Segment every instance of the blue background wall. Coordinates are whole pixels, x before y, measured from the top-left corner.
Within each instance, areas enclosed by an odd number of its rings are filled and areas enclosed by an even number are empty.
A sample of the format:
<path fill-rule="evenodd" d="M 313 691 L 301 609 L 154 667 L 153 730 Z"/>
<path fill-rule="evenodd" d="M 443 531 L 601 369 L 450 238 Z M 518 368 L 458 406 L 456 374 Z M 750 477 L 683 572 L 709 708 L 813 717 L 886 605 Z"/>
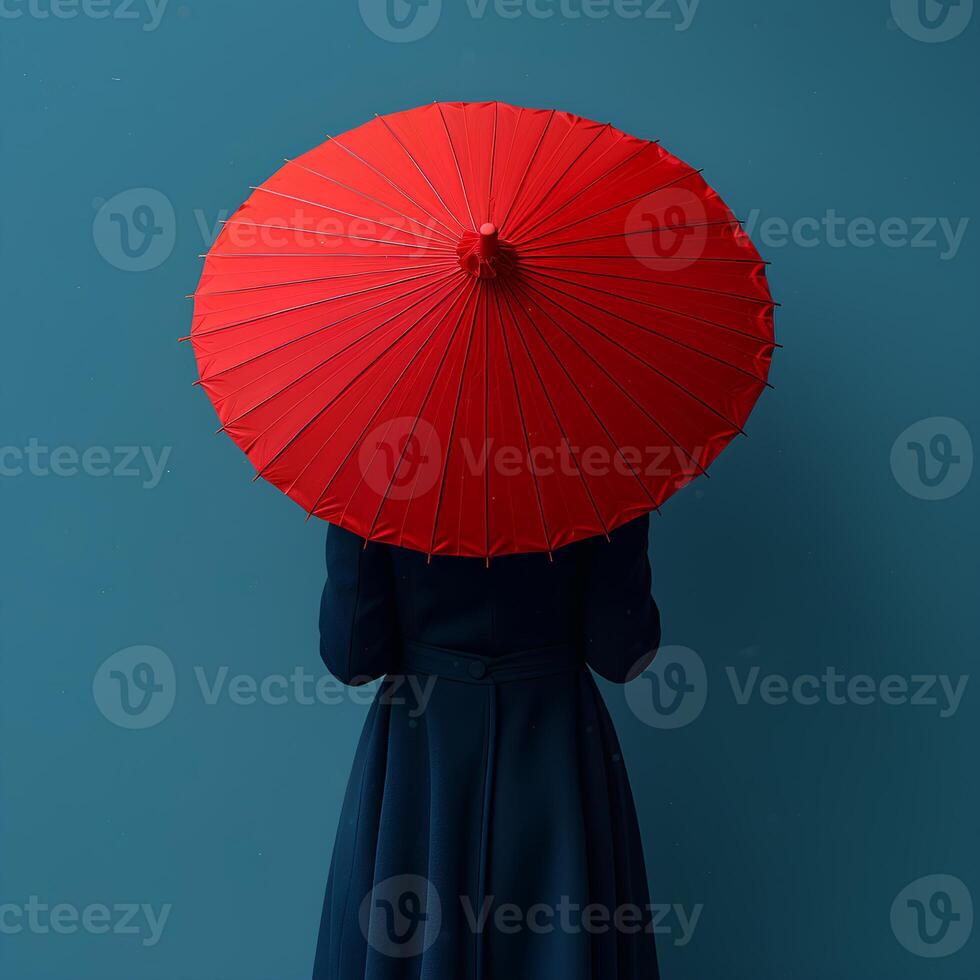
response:
<path fill-rule="evenodd" d="M 654 522 L 655 588 L 672 649 L 694 680 L 693 700 L 668 717 L 640 695 L 606 688 L 635 786 L 655 901 L 674 905 L 659 943 L 665 978 L 964 978 L 978 975 L 980 940 L 970 934 L 969 891 L 980 900 L 976 762 L 980 693 L 969 682 L 954 708 L 940 684 L 962 685 L 977 651 L 977 479 L 968 480 L 978 423 L 977 30 L 968 0 L 931 34 L 911 2 L 702 1 L 691 16 L 669 0 L 661 18 L 626 19 L 628 4 L 601 18 L 523 7 L 515 19 L 454 1 L 419 11 L 406 39 L 386 41 L 382 4 L 352 0 L 172 0 L 154 15 L 144 0 L 52 8 L 49 0 L 5 0 L 0 22 L 3 326 L 0 506 L 3 523 L 0 721 L 0 973 L 11 980 L 295 980 L 308 975 L 338 809 L 365 707 L 331 687 L 310 697 L 319 669 L 315 633 L 324 530 L 251 472 L 195 389 L 192 351 L 174 341 L 189 328 L 191 292 L 215 225 L 282 161 L 378 113 L 439 99 L 493 99 L 564 108 L 654 139 L 699 167 L 745 221 L 771 266 L 781 342 L 772 379 L 743 439 Z M 760 695 L 761 678 L 826 674 L 869 675 L 841 698 Z M 142 716 L 124 713 L 118 677 L 149 661 L 161 687 Z M 249 697 L 228 694 L 233 675 L 262 679 L 305 671 L 305 692 Z M 925 943 L 904 901 L 946 891 L 959 921 L 922 920 L 939 942 Z M 157 938 L 142 911 L 125 923 L 129 902 L 169 916 Z M 918 690 L 933 677 L 925 703 L 900 703 L 901 680 Z M 933 455 L 923 484 L 910 441 Z M 757 666 L 759 682 L 747 699 L 738 693 Z M 941 466 L 945 435 L 957 460 Z M 126 466 L 127 447 L 150 447 Z M 698 913 L 692 936 L 680 922 Z"/>

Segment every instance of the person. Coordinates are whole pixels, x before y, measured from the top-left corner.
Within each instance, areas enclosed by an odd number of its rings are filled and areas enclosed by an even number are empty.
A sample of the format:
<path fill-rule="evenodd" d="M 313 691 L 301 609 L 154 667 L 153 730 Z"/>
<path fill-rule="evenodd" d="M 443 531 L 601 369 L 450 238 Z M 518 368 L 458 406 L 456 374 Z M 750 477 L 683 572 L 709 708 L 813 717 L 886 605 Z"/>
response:
<path fill-rule="evenodd" d="M 485 559 L 427 555 L 362 539 L 339 526 L 329 525 L 326 546 L 327 576 L 320 613 L 321 656 L 329 670 L 345 684 L 363 684 L 384 676 L 363 728 L 337 830 L 315 959 L 314 980 L 649 980 L 658 976 L 645 865 L 633 801 L 618 739 L 590 669 L 610 681 L 623 684 L 641 673 L 655 655 L 661 633 L 647 552 L 648 514 L 601 537 L 582 540 L 548 554 L 524 554 Z"/>

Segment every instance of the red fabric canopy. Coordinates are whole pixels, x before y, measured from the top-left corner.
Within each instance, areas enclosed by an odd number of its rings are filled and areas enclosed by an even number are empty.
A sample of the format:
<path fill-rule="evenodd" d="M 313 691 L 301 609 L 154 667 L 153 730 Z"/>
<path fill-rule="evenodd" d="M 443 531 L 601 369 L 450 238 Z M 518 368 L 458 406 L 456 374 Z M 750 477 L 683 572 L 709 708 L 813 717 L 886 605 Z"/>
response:
<path fill-rule="evenodd" d="M 370 538 L 432 553 L 490 556 L 514 552 L 549 551 L 579 538 L 604 533 L 659 504 L 706 468 L 743 426 L 766 381 L 774 346 L 773 307 L 762 259 L 727 207 L 696 171 L 657 145 L 567 113 L 491 103 L 448 103 L 378 118 L 289 162 L 253 194 L 226 224 L 205 261 L 190 334 L 204 386 L 226 431 L 264 476 L 313 514 Z"/>

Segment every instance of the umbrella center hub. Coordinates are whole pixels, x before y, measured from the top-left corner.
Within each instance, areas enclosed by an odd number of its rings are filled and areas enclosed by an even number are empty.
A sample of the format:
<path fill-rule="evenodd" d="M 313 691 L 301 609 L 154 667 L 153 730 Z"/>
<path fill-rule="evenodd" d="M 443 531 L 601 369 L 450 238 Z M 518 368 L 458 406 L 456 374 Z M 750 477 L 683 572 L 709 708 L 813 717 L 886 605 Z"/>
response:
<path fill-rule="evenodd" d="M 464 232 L 457 248 L 458 262 L 463 271 L 472 276 L 483 279 L 494 279 L 513 264 L 513 252 L 506 243 L 500 240 L 498 227 L 491 222 L 487 222 L 479 227 L 479 232 Z"/>
<path fill-rule="evenodd" d="M 492 222 L 487 222 L 482 225 L 479 230 L 479 235 L 478 248 L 481 258 L 490 259 L 495 257 L 499 251 L 499 233 L 497 227 Z"/>

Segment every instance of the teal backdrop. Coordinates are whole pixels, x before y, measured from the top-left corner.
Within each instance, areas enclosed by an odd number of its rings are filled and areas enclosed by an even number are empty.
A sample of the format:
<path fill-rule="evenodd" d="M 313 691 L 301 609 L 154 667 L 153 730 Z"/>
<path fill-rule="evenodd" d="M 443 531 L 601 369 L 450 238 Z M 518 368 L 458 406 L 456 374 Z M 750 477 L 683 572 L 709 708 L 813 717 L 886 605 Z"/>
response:
<path fill-rule="evenodd" d="M 966 980 L 980 973 L 972 904 L 980 895 L 975 748 L 980 734 L 980 691 L 970 677 L 978 646 L 978 479 L 970 473 L 978 427 L 978 30 L 972 2 L 681 0 L 433 0 L 419 7 L 379 0 L 0 0 L 3 335 L 0 464 L 3 587 L 0 593 L 0 975 L 9 980 L 298 980 L 309 975 L 332 840 L 365 703 L 323 679 L 315 637 L 325 529 L 264 483 L 217 428 L 187 345 L 191 293 L 218 223 L 287 158 L 372 117 L 431 100 L 496 100 L 566 109 L 652 139 L 704 170 L 770 259 L 782 350 L 747 432 L 703 479 L 677 495 L 653 522 L 652 558 L 667 647 L 659 666 L 627 690 L 603 686 L 623 742 L 643 831 L 665 980 Z"/>

